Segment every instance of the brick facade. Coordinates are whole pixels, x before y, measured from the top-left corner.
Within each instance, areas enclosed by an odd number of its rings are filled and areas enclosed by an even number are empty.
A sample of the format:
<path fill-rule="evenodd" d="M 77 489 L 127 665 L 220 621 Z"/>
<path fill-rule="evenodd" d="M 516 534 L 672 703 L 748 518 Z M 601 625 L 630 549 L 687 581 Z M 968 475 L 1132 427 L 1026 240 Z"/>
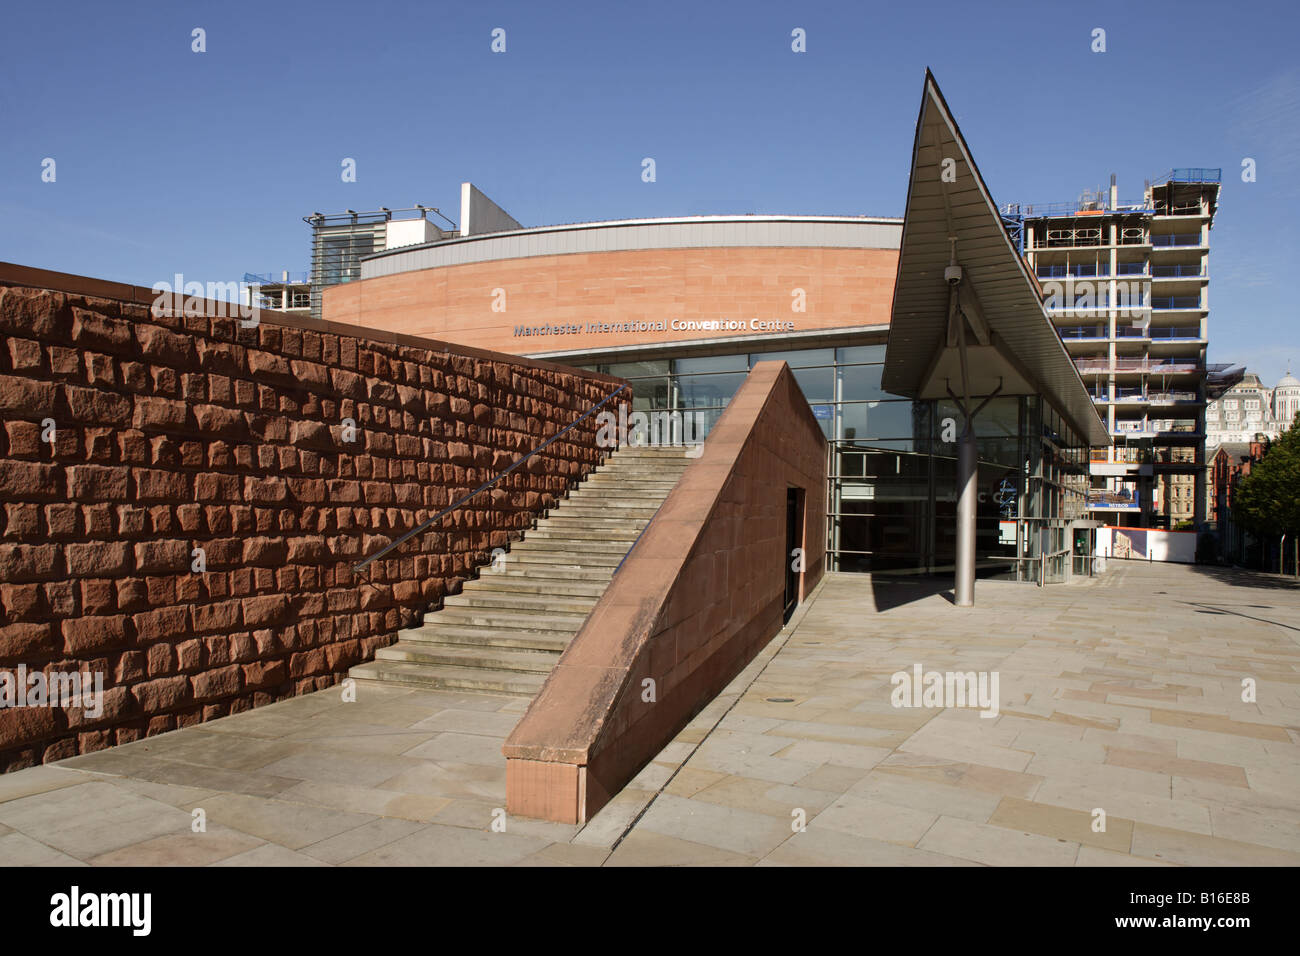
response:
<path fill-rule="evenodd" d="M 898 258 L 898 249 L 779 247 L 709 247 L 640 250 L 537 256 L 461 264 L 365 279 L 326 288 L 323 297 L 324 318 L 522 354 L 660 343 L 754 334 L 750 332 L 714 333 L 695 331 L 605 332 L 515 337 L 516 326 L 757 318 L 793 322 L 797 331 L 889 324 Z M 792 289 L 805 292 L 804 311 L 793 311 Z M 493 311 L 496 289 L 505 291 L 505 311 Z"/>
<path fill-rule="evenodd" d="M 231 318 L 161 314 L 132 302 L 9 286 L 0 300 L 0 671 L 87 671 L 104 675 L 104 713 L 91 721 L 77 708 L 0 708 L 0 769 L 12 769 L 129 741 L 333 684 L 490 559 L 490 552 L 599 462 L 591 419 L 482 496 L 359 577 L 350 566 L 483 482 L 573 420 L 616 386 L 613 379 L 479 351 L 268 314 L 252 329 Z M 195 549 L 202 549 L 207 570 L 194 572 Z"/>

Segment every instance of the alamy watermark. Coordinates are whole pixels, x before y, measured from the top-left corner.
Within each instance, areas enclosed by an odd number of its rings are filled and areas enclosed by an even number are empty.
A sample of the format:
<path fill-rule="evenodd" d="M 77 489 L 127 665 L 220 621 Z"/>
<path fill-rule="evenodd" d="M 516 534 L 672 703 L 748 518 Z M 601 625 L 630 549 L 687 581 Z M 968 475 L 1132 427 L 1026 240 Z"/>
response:
<path fill-rule="evenodd" d="M 660 410 L 651 412 L 629 411 L 627 405 L 621 405 L 616 413 L 602 410 L 596 417 L 598 429 L 596 438 L 597 446 L 606 449 L 628 446 L 684 447 L 696 453 L 701 449 L 708 431 L 708 419 L 703 411 Z"/>
<path fill-rule="evenodd" d="M 57 928 L 127 928 L 137 937 L 149 936 L 151 931 L 152 894 L 148 892 L 83 892 L 78 885 L 72 885 L 68 891 L 54 894 L 50 899 L 51 910 L 49 920 L 51 926 Z"/>
<path fill-rule="evenodd" d="M 915 663 L 911 672 L 899 671 L 891 675 L 890 682 L 894 689 L 891 693 L 891 703 L 895 708 L 910 707 L 940 708 L 977 707 L 981 709 L 981 718 L 996 718 L 999 713 L 999 675 L 997 671 L 963 672 L 923 672 L 921 663 Z"/>
<path fill-rule="evenodd" d="M 1119 310 L 1144 310 L 1150 307 L 1150 299 L 1142 280 L 1080 279 L 1068 277 L 1063 281 L 1051 280 L 1042 283 L 1046 308 L 1058 317 L 1094 317 L 1095 311 L 1113 308 Z"/>
<path fill-rule="evenodd" d="M 163 280 L 154 283 L 151 288 L 156 295 L 152 305 L 153 314 L 167 312 L 188 317 L 207 316 L 238 318 L 244 328 L 254 328 L 261 322 L 257 290 L 244 282 L 186 282 L 182 273 L 176 273 L 173 282 Z"/>
<path fill-rule="evenodd" d="M 81 707 L 86 717 L 96 719 L 103 713 L 103 672 L 52 671 L 48 674 L 39 670 L 29 671 L 26 664 L 19 664 L 16 671 L 0 671 L 0 709 L 28 707 Z"/>

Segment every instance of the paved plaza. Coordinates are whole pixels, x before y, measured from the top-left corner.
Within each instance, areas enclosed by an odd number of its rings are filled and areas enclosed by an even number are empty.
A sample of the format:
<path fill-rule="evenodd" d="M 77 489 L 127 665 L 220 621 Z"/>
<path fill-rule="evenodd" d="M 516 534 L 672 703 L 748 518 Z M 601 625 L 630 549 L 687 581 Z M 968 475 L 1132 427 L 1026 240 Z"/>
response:
<path fill-rule="evenodd" d="M 1300 587 L 1281 578 L 1211 569 L 1118 562 L 1102 578 L 1049 588 L 980 581 L 974 609 L 958 609 L 932 584 L 833 573 L 757 659 L 594 819 L 580 827 L 506 817 L 503 741 L 527 705 L 519 698 L 452 694 L 361 684 L 354 704 L 334 688 L 142 741 L 0 777 L 0 865 L 1300 865 Z M 997 717 L 982 717 L 977 707 L 893 707 L 891 674 L 922 671 L 997 673 Z M 1254 702 L 1243 702 L 1243 678 L 1254 679 Z M 202 808 L 205 832 L 194 832 L 195 808 Z"/>

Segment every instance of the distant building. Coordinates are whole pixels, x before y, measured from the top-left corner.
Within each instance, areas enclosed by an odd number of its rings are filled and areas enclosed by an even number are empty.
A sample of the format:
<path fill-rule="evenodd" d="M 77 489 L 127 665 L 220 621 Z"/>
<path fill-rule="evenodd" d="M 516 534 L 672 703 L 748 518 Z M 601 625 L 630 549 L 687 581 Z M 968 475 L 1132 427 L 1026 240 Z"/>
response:
<path fill-rule="evenodd" d="M 1300 381 L 1288 374 L 1273 388 L 1264 385 L 1258 374 L 1247 372 L 1239 383 L 1230 388 L 1218 399 L 1208 403 L 1206 410 L 1206 438 L 1207 450 L 1226 443 L 1249 443 L 1261 436 L 1273 441 L 1290 428 L 1300 407 Z"/>
<path fill-rule="evenodd" d="M 1283 424 L 1283 430 L 1289 429 L 1295 421 L 1296 414 L 1300 414 L 1300 381 L 1293 377 L 1289 371 L 1273 390 L 1274 419 Z"/>
<path fill-rule="evenodd" d="M 261 274 L 246 273 L 244 277 L 243 304 L 271 310 L 307 314 L 310 310 L 310 273 L 283 270 L 278 277 L 273 273 Z"/>
<path fill-rule="evenodd" d="M 1090 509 L 1094 518 L 1122 526 L 1171 528 L 1204 521 L 1205 436 L 1203 415 L 1206 401 L 1214 396 L 1214 367 L 1207 365 L 1209 301 L 1209 236 L 1217 209 L 1221 169 L 1180 167 L 1146 183 L 1140 201 L 1120 202 L 1114 175 L 1109 190 L 1087 191 L 1075 201 L 1032 205 L 1011 204 L 1002 209 L 1005 223 L 1039 280 L 1057 328 L 1113 438 L 1113 444 L 1092 449 Z"/>
<path fill-rule="evenodd" d="M 1262 459 L 1268 448 L 1268 440 L 1262 439 L 1245 442 L 1228 442 L 1221 444 L 1211 452 L 1209 467 L 1209 515 L 1217 526 L 1220 557 L 1230 563 L 1241 563 L 1250 557 L 1257 543 L 1254 538 L 1233 520 L 1231 508 L 1233 496 L 1241 480 L 1249 474 L 1253 465 Z"/>

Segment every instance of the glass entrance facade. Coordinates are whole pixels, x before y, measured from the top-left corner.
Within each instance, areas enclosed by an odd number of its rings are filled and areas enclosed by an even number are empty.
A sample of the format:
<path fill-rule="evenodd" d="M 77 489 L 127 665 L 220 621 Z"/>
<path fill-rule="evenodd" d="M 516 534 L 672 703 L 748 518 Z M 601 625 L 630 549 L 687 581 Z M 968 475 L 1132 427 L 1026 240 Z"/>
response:
<path fill-rule="evenodd" d="M 955 554 L 957 443 L 961 419 L 951 401 L 914 401 L 883 391 L 884 343 L 832 348 L 721 354 L 581 366 L 631 380 L 634 390 L 633 411 L 681 413 L 691 437 L 703 438 L 757 361 L 786 360 L 830 443 L 827 531 L 829 569 L 894 574 L 952 573 Z M 1072 522 L 1086 517 L 1089 449 L 1048 404 L 1033 395 L 993 398 L 980 412 L 975 421 L 978 454 L 977 567 L 979 574 L 1050 584 L 1071 574 Z"/>

